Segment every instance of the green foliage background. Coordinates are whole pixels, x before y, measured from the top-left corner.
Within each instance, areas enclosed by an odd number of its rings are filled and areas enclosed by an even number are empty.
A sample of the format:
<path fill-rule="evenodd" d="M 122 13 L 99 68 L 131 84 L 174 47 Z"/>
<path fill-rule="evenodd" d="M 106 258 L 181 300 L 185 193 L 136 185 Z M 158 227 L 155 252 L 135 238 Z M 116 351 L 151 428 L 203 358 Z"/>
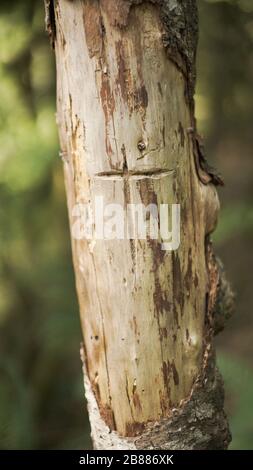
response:
<path fill-rule="evenodd" d="M 43 0 L 1 0 L 0 9 L 0 261 L 0 449 L 77 449 L 90 447 L 88 420 L 85 409 L 79 353 L 81 337 L 74 283 L 64 188 L 55 121 L 55 78 L 54 59 L 44 32 Z M 215 235 L 216 246 L 223 259 L 237 294 L 237 309 L 236 316 L 218 340 L 218 360 L 225 379 L 227 395 L 227 407 L 234 439 L 231 448 L 253 449 L 253 374 L 252 263 L 251 243 L 253 228 L 252 192 L 253 97 L 252 90 L 253 68 L 253 2 L 249 0 L 208 1 L 200 0 L 200 43 L 198 59 L 198 85 L 196 97 L 196 107 L 200 132 L 205 133 L 209 162 L 220 168 L 228 184 L 221 194 L 223 208 L 219 227 Z"/>

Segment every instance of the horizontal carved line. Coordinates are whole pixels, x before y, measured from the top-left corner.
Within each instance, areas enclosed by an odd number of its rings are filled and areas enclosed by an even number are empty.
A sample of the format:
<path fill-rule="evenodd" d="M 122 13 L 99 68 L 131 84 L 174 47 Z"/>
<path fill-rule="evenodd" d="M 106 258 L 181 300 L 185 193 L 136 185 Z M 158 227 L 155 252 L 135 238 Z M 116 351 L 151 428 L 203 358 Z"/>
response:
<path fill-rule="evenodd" d="M 171 176 L 175 171 L 174 169 L 156 169 L 152 169 L 143 171 L 142 170 L 136 171 L 126 170 L 128 171 L 120 171 L 100 172 L 96 174 L 95 174 L 94 178 L 103 179 L 125 179 L 123 178 L 130 179 L 143 179 L 148 178 L 159 179 L 167 176 Z"/>

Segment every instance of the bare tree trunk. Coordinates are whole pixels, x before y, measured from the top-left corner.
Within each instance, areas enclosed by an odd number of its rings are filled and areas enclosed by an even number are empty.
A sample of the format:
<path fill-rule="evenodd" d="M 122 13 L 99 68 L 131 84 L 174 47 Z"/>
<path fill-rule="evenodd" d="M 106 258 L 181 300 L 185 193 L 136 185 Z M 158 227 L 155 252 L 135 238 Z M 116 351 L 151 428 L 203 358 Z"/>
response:
<path fill-rule="evenodd" d="M 73 256 L 84 341 L 83 356 L 86 395 L 94 445 L 95 449 L 222 449 L 228 446 L 230 436 L 223 408 L 223 384 L 215 365 L 212 337 L 216 329 L 222 329 L 223 318 L 231 311 L 231 293 L 213 253 L 209 235 L 216 226 L 219 204 L 215 186 L 221 181 L 207 165 L 202 155 L 194 118 L 195 59 L 198 31 L 196 1 L 168 0 L 47 0 L 47 24 L 56 53 L 57 70 L 58 120 L 71 227 L 75 223 L 77 214 L 76 204 L 95 204 L 95 199 L 102 196 L 105 204 L 121 204 L 126 214 L 128 204 L 181 204 L 181 240 L 179 248 L 171 252 L 164 251 L 160 239 L 125 239 L 104 240 L 98 236 L 90 240 L 72 238 Z"/>

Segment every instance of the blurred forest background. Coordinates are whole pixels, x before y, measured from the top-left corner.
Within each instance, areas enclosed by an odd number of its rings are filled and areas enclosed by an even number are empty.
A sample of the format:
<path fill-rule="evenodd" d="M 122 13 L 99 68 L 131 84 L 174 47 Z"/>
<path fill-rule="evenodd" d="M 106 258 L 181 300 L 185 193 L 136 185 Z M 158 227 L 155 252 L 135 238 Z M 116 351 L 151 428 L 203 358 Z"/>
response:
<path fill-rule="evenodd" d="M 1 0 L 0 7 L 0 287 L 0 449 L 78 449 L 90 447 L 89 428 L 85 407 L 79 351 L 81 337 L 72 266 L 68 224 L 61 163 L 55 121 L 55 77 L 54 58 L 44 31 L 43 0 Z M 222 207 L 219 227 L 214 237 L 217 252 L 221 255 L 237 295 L 236 314 L 218 340 L 218 361 L 225 380 L 226 392 L 226 405 L 233 435 L 232 449 L 253 449 L 253 298 L 252 279 L 253 253 L 251 247 L 253 231 L 252 186 L 253 111 L 253 0 L 199 0 L 200 18 L 200 40 L 198 56 L 198 83 L 196 101 L 199 130 L 205 137 L 209 163 L 219 168 L 225 178 L 226 186 L 220 192 Z"/>

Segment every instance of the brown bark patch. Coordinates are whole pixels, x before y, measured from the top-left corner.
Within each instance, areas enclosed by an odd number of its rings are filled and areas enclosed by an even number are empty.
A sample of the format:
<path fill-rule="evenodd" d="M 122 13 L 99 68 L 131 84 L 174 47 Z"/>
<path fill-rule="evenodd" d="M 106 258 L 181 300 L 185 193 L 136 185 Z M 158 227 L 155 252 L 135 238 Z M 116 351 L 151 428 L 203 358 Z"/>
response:
<path fill-rule="evenodd" d="M 173 379 L 176 386 L 180 385 L 179 384 L 179 376 L 177 370 L 175 366 L 174 359 L 171 365 L 173 374 Z"/>
<path fill-rule="evenodd" d="M 122 40 L 116 41 L 116 53 L 118 68 L 118 74 L 116 82 L 118 86 L 123 100 L 127 105 L 129 109 L 130 115 L 135 111 L 141 111 L 143 119 L 144 117 L 146 108 L 148 107 L 148 94 L 145 86 L 143 82 L 142 76 L 140 76 L 141 85 L 137 88 L 135 81 L 132 76 L 131 70 L 128 64 L 128 53 L 126 49 Z"/>
<path fill-rule="evenodd" d="M 155 288 L 153 296 L 155 306 L 157 314 L 158 313 L 169 312 L 171 308 L 171 303 L 168 298 L 166 291 L 164 291 L 164 289 L 160 284 L 159 280 L 157 278 L 155 281 Z"/>
<path fill-rule="evenodd" d="M 180 142 L 182 147 L 184 147 L 185 143 L 185 137 L 184 130 L 182 126 L 181 122 L 179 122 L 178 129 L 179 134 L 180 138 Z"/>
<path fill-rule="evenodd" d="M 101 0 L 101 6 L 108 16 L 109 21 L 112 26 L 124 27 L 127 25 L 129 13 L 131 5 L 134 2 L 131 0 Z"/>
<path fill-rule="evenodd" d="M 186 273 L 185 278 L 185 283 L 187 291 L 190 292 L 191 287 L 193 278 L 192 267 L 192 250 L 190 247 L 188 255 L 188 264 Z"/>
<path fill-rule="evenodd" d="M 105 124 L 106 128 L 105 137 L 105 141 L 107 154 L 109 158 L 112 156 L 113 152 L 108 132 L 108 128 L 110 120 L 113 119 L 113 115 L 115 108 L 115 101 L 113 93 L 111 89 L 108 75 L 102 69 L 102 83 L 100 91 L 100 95 L 104 114 L 105 118 Z"/>
<path fill-rule="evenodd" d="M 127 104 L 129 108 L 130 113 L 134 112 L 133 111 L 133 107 L 131 101 L 132 78 L 131 71 L 127 64 L 126 59 L 126 51 L 125 51 L 123 42 L 124 41 L 120 40 L 115 43 L 117 61 L 118 67 L 118 74 L 116 82 L 119 88 L 122 98 Z"/>
<path fill-rule="evenodd" d="M 101 417 L 109 428 L 111 430 L 116 430 L 116 426 L 115 421 L 113 410 L 111 408 L 108 404 L 104 405 L 101 405 L 100 403 L 99 408 Z"/>
<path fill-rule="evenodd" d="M 145 425 L 144 427 L 144 423 L 136 422 L 132 423 L 126 423 L 126 435 L 129 437 L 134 437 L 139 435 L 143 432 Z"/>
<path fill-rule="evenodd" d="M 103 34 L 102 19 L 99 9 L 99 5 L 98 0 L 89 0 L 84 2 L 83 6 L 84 10 L 83 14 L 84 28 L 90 58 L 93 58 L 95 55 L 98 59 L 101 55 L 102 47 L 102 38 Z"/>
<path fill-rule="evenodd" d="M 135 391 L 133 394 L 133 403 L 135 408 L 140 412 L 142 410 L 141 403 L 138 393 Z"/>

